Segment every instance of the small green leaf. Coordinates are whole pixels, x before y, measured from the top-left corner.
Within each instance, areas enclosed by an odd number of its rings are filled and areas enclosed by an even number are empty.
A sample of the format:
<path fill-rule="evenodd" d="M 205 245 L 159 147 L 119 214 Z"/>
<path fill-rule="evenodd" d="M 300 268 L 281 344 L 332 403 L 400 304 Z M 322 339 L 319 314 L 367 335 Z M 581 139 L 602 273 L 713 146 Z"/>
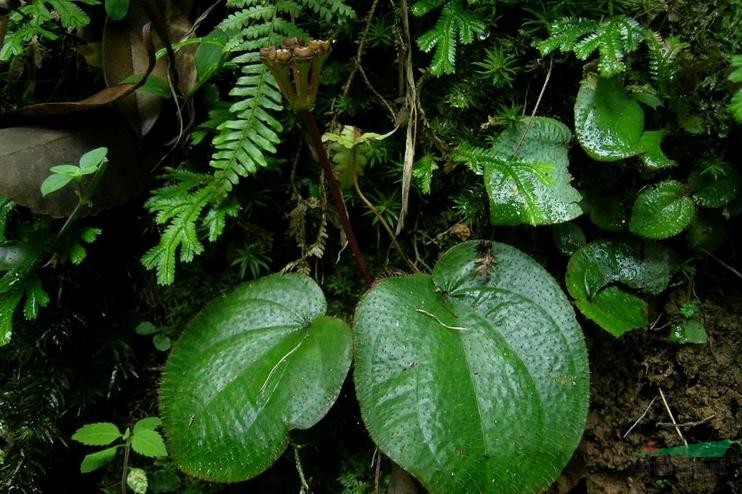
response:
<path fill-rule="evenodd" d="M 574 107 L 575 121 L 575 129 L 578 141 L 587 154 L 597 161 L 614 161 L 627 158 L 641 152 L 641 139 L 644 128 L 644 113 L 638 102 L 628 94 L 618 79 L 613 78 L 609 79 L 592 77 L 587 77 L 581 84 Z"/>
<path fill-rule="evenodd" d="M 85 425 L 76 431 L 72 437 L 72 439 L 83 444 L 91 446 L 105 446 L 122 437 L 121 433 L 117 426 L 112 423 L 93 423 Z"/>
<path fill-rule="evenodd" d="M 153 75 L 149 75 L 142 86 L 137 90 L 155 95 L 162 98 L 167 99 L 172 98 L 172 91 L 167 81 L 160 77 Z"/>
<path fill-rule="evenodd" d="M 588 244 L 580 249 L 571 257 L 567 267 L 566 280 L 567 289 L 584 315 L 618 338 L 629 330 L 647 327 L 648 306 L 641 298 L 623 291 L 613 284 L 620 283 L 637 290 L 652 294 L 659 294 L 669 285 L 675 263 L 672 254 L 667 248 L 651 243 L 636 245 L 607 241 L 599 241 Z"/>
<path fill-rule="evenodd" d="M 582 228 L 578 225 L 571 222 L 554 225 L 552 232 L 555 243 L 559 251 L 564 254 L 571 255 L 581 247 L 586 244 L 586 238 Z"/>
<path fill-rule="evenodd" d="M 649 311 L 648 304 L 642 299 L 632 294 L 625 292 L 614 286 L 609 286 L 601 291 L 589 300 L 578 299 L 574 302 L 582 314 L 616 337 L 619 337 L 632 330 L 644 328 L 648 325 L 648 315 Z"/>
<path fill-rule="evenodd" d="M 135 424 L 133 430 L 133 434 L 137 434 L 139 432 L 145 430 L 155 430 L 163 423 L 159 417 L 148 417 L 138 420 Z"/>
<path fill-rule="evenodd" d="M 172 456 L 176 464 L 186 472 L 211 481 L 234 482 L 251 478 L 268 468 L 287 448 L 290 430 L 310 428 L 324 416 L 337 398 L 350 366 L 352 346 L 350 328 L 341 320 L 325 316 L 326 302 L 321 290 L 311 278 L 302 275 L 289 274 L 268 276 L 239 287 L 230 294 L 211 303 L 191 322 L 173 348 L 165 370 L 160 390 L 160 409 Z"/>
<path fill-rule="evenodd" d="M 155 348 L 159 351 L 164 352 L 170 350 L 171 346 L 171 340 L 169 336 L 159 333 L 153 337 L 153 344 Z"/>
<path fill-rule="evenodd" d="M 81 232 L 80 237 L 81 241 L 90 244 L 95 242 L 98 237 L 102 234 L 102 230 L 99 228 L 86 228 Z"/>
<path fill-rule="evenodd" d="M 676 166 L 676 162 L 668 158 L 661 149 L 661 142 L 665 135 L 665 130 L 657 130 L 655 131 L 647 131 L 643 133 L 639 145 L 641 151 L 639 156 L 647 168 L 651 170 L 658 170 L 671 167 Z"/>
<path fill-rule="evenodd" d="M 742 187 L 742 179 L 739 172 L 728 164 L 723 162 L 716 162 L 703 169 L 697 169 L 692 172 L 689 178 L 689 185 L 693 193 L 693 198 L 698 205 L 707 208 L 719 208 L 725 206 L 735 198 Z"/>
<path fill-rule="evenodd" d="M 49 296 L 42 286 L 41 281 L 38 277 L 34 277 L 29 283 L 26 289 L 24 309 L 24 315 L 27 320 L 35 320 L 38 316 L 40 309 L 48 304 L 50 300 Z"/>
<path fill-rule="evenodd" d="M 40 189 L 43 196 L 46 196 L 52 193 L 61 189 L 73 180 L 73 176 L 66 175 L 52 174 L 44 180 L 42 184 Z"/>
<path fill-rule="evenodd" d="M 78 166 L 69 164 L 65 164 L 61 165 L 52 166 L 50 169 L 51 172 L 62 175 L 67 175 L 74 178 L 80 177 L 82 175 L 81 170 Z"/>
<path fill-rule="evenodd" d="M 724 217 L 717 211 L 710 215 L 711 212 L 699 212 L 694 219 L 687 231 L 688 241 L 691 247 L 696 250 L 705 249 L 709 251 L 713 251 L 719 248 L 728 239 L 725 228 L 726 222 Z"/>
<path fill-rule="evenodd" d="M 695 214 L 694 202 L 686 194 L 686 187 L 680 182 L 669 180 L 641 190 L 633 206 L 629 227 L 631 232 L 646 238 L 655 239 L 665 239 L 679 234 L 689 226 Z"/>
<path fill-rule="evenodd" d="M 126 478 L 127 486 L 136 494 L 146 494 L 148 487 L 148 480 L 146 472 L 140 468 L 131 468 L 128 473 Z"/>
<path fill-rule="evenodd" d="M 115 21 L 119 21 L 123 19 L 127 16 L 129 9 L 130 0 L 105 0 L 105 9 L 108 16 L 111 20 Z"/>
<path fill-rule="evenodd" d="M 135 329 L 135 332 L 140 335 L 149 335 L 154 334 L 162 330 L 152 323 L 148 321 L 144 321 L 137 325 Z"/>
<path fill-rule="evenodd" d="M 81 462 L 80 471 L 82 473 L 89 473 L 97 470 L 109 463 L 115 458 L 119 446 L 116 446 L 86 455 Z"/>
<path fill-rule="evenodd" d="M 140 427 L 140 430 L 134 432 L 131 437 L 131 446 L 134 451 L 144 456 L 151 457 L 165 457 L 168 453 L 163 439 L 159 432 L 152 430 Z"/>
<path fill-rule="evenodd" d="M 88 174 L 91 172 L 97 171 L 106 159 L 108 151 L 107 147 L 99 147 L 85 153 L 80 160 L 80 168 Z"/>
<path fill-rule="evenodd" d="M 669 341 L 682 344 L 690 343 L 695 344 L 705 344 L 709 340 L 705 329 L 701 322 L 698 319 L 694 318 L 692 319 L 688 319 L 674 325 L 671 333 L 669 337 Z"/>
<path fill-rule="evenodd" d="M 465 242 L 445 253 L 429 276 L 421 274 L 383 279 L 363 296 L 354 317 L 356 392 L 366 428 L 381 451 L 421 481 L 430 494 L 494 492 L 504 494 L 545 491 L 558 475 L 580 442 L 588 405 L 589 383 L 588 361 L 583 336 L 570 305 L 556 281 L 533 259 L 512 247 L 499 243 Z"/>
<path fill-rule="evenodd" d="M 229 41 L 230 35 L 224 31 L 216 29 L 202 39 L 196 51 L 194 61 L 197 72 L 199 84 L 203 84 L 221 69 L 224 63 L 227 52 L 224 45 Z"/>
<path fill-rule="evenodd" d="M 603 194 L 601 195 L 593 194 L 583 202 L 582 207 L 587 212 L 592 223 L 604 230 L 612 232 L 624 231 L 628 222 L 626 209 L 620 200 L 612 196 Z"/>

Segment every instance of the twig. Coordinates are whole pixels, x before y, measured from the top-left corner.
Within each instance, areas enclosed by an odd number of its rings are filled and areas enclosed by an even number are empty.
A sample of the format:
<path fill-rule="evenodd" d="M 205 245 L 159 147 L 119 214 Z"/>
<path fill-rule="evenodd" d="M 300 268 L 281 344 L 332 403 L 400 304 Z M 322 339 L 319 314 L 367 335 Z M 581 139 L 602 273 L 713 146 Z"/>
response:
<path fill-rule="evenodd" d="M 307 128 L 324 173 L 326 179 L 329 185 L 338 214 L 341 225 L 359 269 L 365 280 L 367 287 L 370 288 L 373 283 L 373 278 L 363 255 L 357 241 L 350 222 L 348 212 L 343 198 L 342 193 L 327 154 L 326 148 L 322 142 L 321 133 L 313 114 L 309 111 L 301 111 L 300 115 L 304 121 Z"/>
<path fill-rule="evenodd" d="M 550 58 L 549 67 L 545 79 L 538 97 L 528 121 L 525 129 L 517 146 L 513 154 L 513 158 L 517 157 L 520 150 L 530 129 L 533 119 L 539 107 L 550 79 L 552 72 L 552 65 L 553 59 Z"/>
<path fill-rule="evenodd" d="M 463 331 L 468 331 L 469 328 L 458 326 L 451 326 L 446 324 L 439 318 L 435 315 L 421 308 L 417 308 L 416 311 L 432 318 L 442 326 L 448 329 Z"/>
<path fill-rule="evenodd" d="M 656 401 L 657 397 L 656 395 L 650 402 L 647 406 L 644 411 L 640 416 L 632 425 L 626 432 L 622 437 L 622 438 L 626 438 L 629 433 L 633 430 L 646 415 L 653 404 Z"/>
<path fill-rule="evenodd" d="M 409 112 L 405 144 L 405 151 L 403 161 L 402 186 L 402 203 L 394 235 L 399 235 L 403 229 L 409 205 L 409 194 L 411 187 L 412 176 L 417 138 L 418 114 L 419 100 L 413 71 L 412 52 L 412 40 L 409 23 L 409 9 L 406 0 L 401 0 L 400 7 L 400 16 L 404 35 L 403 46 L 406 56 L 404 60 L 406 88 L 406 102 Z"/>
<path fill-rule="evenodd" d="M 416 265 L 405 255 L 394 234 L 390 226 L 384 217 L 380 213 L 374 205 L 369 201 L 360 188 L 357 175 L 354 175 L 353 180 L 353 185 L 358 196 L 364 204 L 374 215 L 383 227 L 390 237 L 392 244 L 402 259 L 413 272 L 418 273 L 420 272 Z"/>
<path fill-rule="evenodd" d="M 671 418 L 672 423 L 676 430 L 679 436 L 685 445 L 688 446 L 688 442 L 687 442 L 679 428 L 668 404 L 663 393 L 662 389 L 658 386 L 659 393 L 661 398 L 670 418 Z"/>
<path fill-rule="evenodd" d="M 712 253 L 705 249 L 701 249 L 702 252 L 715 261 L 727 269 L 739 278 L 742 279 L 742 273 L 719 258 Z"/>
<path fill-rule="evenodd" d="M 381 462 L 382 458 L 381 453 L 376 447 L 374 454 L 375 462 L 374 493 L 375 494 L 380 494 L 381 467 Z"/>
<path fill-rule="evenodd" d="M 378 91 L 372 84 L 368 78 L 364 70 L 361 65 L 358 65 L 358 70 L 365 82 L 368 87 L 374 94 L 383 104 L 389 112 L 392 124 L 396 125 L 396 121 L 397 117 L 395 112 L 389 103 Z"/>
<path fill-rule="evenodd" d="M 298 447 L 294 444 L 293 449 L 294 457 L 296 468 L 300 478 L 301 486 L 301 493 L 308 493 L 310 492 L 308 483 L 305 476 L 298 451 Z"/>
<path fill-rule="evenodd" d="M 127 475 L 129 458 L 130 454 L 131 442 L 127 440 L 125 447 L 123 464 L 122 473 L 120 484 L 122 494 L 127 494 Z"/>
<path fill-rule="evenodd" d="M 715 414 L 707 417 L 701 420 L 692 422 L 687 422 L 678 424 L 663 422 L 658 422 L 656 425 L 659 427 L 684 427 L 688 428 L 703 424 L 707 422 L 716 416 Z"/>
<path fill-rule="evenodd" d="M 361 61 L 365 49 L 365 45 L 367 37 L 379 0 L 374 0 L 369 10 L 364 28 L 359 39 L 358 48 L 355 56 L 353 60 L 353 67 L 342 89 L 341 97 L 346 97 L 349 93 L 353 81 L 357 72 L 361 66 Z M 330 128 L 331 129 L 335 128 L 337 123 L 337 112 L 333 109 L 333 117 L 331 121 Z"/>

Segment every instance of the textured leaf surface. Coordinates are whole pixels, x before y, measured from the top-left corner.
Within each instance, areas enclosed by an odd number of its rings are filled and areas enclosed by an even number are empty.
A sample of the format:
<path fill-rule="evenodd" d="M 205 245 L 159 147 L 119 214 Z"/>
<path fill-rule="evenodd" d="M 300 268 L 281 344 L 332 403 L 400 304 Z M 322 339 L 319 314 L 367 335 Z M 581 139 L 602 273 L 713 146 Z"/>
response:
<path fill-rule="evenodd" d="M 269 467 L 287 447 L 289 430 L 310 428 L 323 417 L 337 398 L 351 362 L 351 330 L 343 321 L 325 316 L 326 302 L 320 289 L 309 277 L 298 275 L 272 275 L 240 287 L 226 297 L 214 302 L 195 318 L 174 346 L 161 384 L 161 409 L 164 429 L 169 440 L 169 450 L 177 465 L 191 475 L 214 481 L 233 482 L 251 478 Z"/>
<path fill-rule="evenodd" d="M 490 150 L 463 146 L 456 155 L 457 160 L 466 161 L 483 170 L 485 184 L 491 204 L 491 220 L 493 224 L 504 225 L 526 224 L 537 225 L 560 223 L 568 221 L 582 214 L 579 204 L 582 198 L 578 191 L 570 185 L 572 178 L 568 170 L 568 144 L 571 139 L 571 133 L 567 127 L 557 120 L 544 117 L 535 117 L 531 119 L 523 119 L 500 134 Z"/>
<path fill-rule="evenodd" d="M 553 278 L 531 258 L 507 245 L 470 242 L 459 245 L 443 256 L 431 275 L 413 275 L 384 280 L 364 296 L 355 314 L 355 383 L 364 421 L 377 446 L 397 463 L 418 478 L 431 493 L 462 493 L 487 492 L 510 493 L 537 492 L 548 487 L 568 461 L 581 437 L 588 404 L 589 380 L 586 348 L 571 306 Z M 494 258 L 492 266 L 483 265 Z"/>
<path fill-rule="evenodd" d="M 687 228 L 695 215 L 695 207 L 692 199 L 686 195 L 686 187 L 678 181 L 668 180 L 645 189 L 640 192 L 634 204 L 629 225 L 630 231 L 645 238 L 656 239 L 664 239 L 677 235 Z"/>
<path fill-rule="evenodd" d="M 649 243 L 641 246 L 609 241 L 597 241 L 580 248 L 571 258 L 567 266 L 566 283 L 570 295 L 575 298 L 577 306 L 584 315 L 617 337 L 628 331 L 646 326 L 648 310 L 646 302 L 637 296 L 623 291 L 613 284 L 620 283 L 631 288 L 655 295 L 665 290 L 671 279 L 673 264 L 672 254 L 669 250 L 661 246 Z"/>
<path fill-rule="evenodd" d="M 618 79 L 611 79 L 588 77 L 581 84 L 574 107 L 575 117 L 575 128 L 578 140 L 583 149 L 594 159 L 600 161 L 614 161 L 632 156 L 641 151 L 640 142 L 644 127 L 644 114 L 638 102 L 627 93 Z"/>

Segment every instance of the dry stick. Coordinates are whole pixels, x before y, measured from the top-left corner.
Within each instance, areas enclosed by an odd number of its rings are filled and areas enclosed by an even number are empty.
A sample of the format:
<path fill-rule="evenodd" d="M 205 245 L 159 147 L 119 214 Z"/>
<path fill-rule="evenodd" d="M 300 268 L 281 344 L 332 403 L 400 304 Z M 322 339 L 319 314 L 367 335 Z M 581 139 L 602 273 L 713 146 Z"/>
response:
<path fill-rule="evenodd" d="M 357 68 L 365 82 L 368 87 L 374 94 L 382 103 L 386 108 L 390 114 L 390 118 L 393 124 L 397 124 L 396 123 L 397 116 L 393 109 L 389 103 L 378 91 L 372 84 L 368 78 L 362 66 L 358 64 Z"/>
<path fill-rule="evenodd" d="M 725 268 L 741 279 L 742 279 L 742 273 L 719 258 L 707 250 L 702 248 L 701 251 Z"/>
<path fill-rule="evenodd" d="M 513 158 L 515 158 L 520 150 L 530 129 L 533 119 L 539 107 L 550 79 L 552 71 L 552 65 L 553 59 L 550 58 L 549 68 L 542 87 L 534 107 L 527 123 L 526 128 L 523 133 L 519 142 L 513 154 Z"/>
<path fill-rule="evenodd" d="M 679 436 L 685 445 L 688 446 L 688 442 L 687 442 L 679 428 L 667 402 L 661 387 L 658 386 L 659 393 L 665 407 L 671 419 L 672 423 L 676 430 Z"/>
<path fill-rule="evenodd" d="M 350 223 L 348 212 L 336 177 L 334 173 L 325 148 L 321 138 L 321 133 L 313 114 L 309 111 L 301 111 L 300 114 L 306 125 L 316 151 L 326 179 L 329 185 L 342 227 L 356 262 L 365 280 L 367 287 L 370 288 L 373 283 L 373 278 L 361 251 Z"/>
<path fill-rule="evenodd" d="M 716 416 L 715 414 L 707 417 L 701 420 L 692 422 L 688 422 L 677 424 L 662 422 L 658 422 L 656 425 L 659 427 L 687 427 L 687 428 L 696 426 L 707 422 Z"/>
<path fill-rule="evenodd" d="M 410 31 L 407 0 L 401 0 L 400 6 L 401 20 L 404 34 L 405 66 L 405 76 L 407 87 L 406 97 L 409 114 L 405 143 L 405 151 L 403 161 L 402 188 L 402 203 L 395 232 L 398 237 L 404 227 L 405 221 L 409 206 L 409 194 L 411 187 L 412 176 L 417 138 L 418 112 L 418 99 L 417 88 L 414 77 L 412 59 L 412 39 Z"/>
<path fill-rule="evenodd" d="M 656 401 L 657 397 L 656 395 L 650 402 L 647 406 L 644 411 L 640 416 L 632 425 L 626 432 L 622 437 L 622 438 L 626 438 L 629 433 L 634 429 L 645 416 L 648 412 L 653 403 Z"/>
<path fill-rule="evenodd" d="M 341 93 L 342 97 L 346 97 L 349 93 L 353 81 L 356 73 L 360 67 L 365 47 L 365 44 L 367 37 L 379 0 L 374 0 L 372 4 L 366 19 L 366 23 L 359 39 L 358 49 L 353 62 L 353 67 L 349 76 L 344 85 Z M 335 128 L 337 121 L 337 111 L 335 111 L 333 104 L 333 117 L 331 121 L 330 128 L 331 129 Z"/>

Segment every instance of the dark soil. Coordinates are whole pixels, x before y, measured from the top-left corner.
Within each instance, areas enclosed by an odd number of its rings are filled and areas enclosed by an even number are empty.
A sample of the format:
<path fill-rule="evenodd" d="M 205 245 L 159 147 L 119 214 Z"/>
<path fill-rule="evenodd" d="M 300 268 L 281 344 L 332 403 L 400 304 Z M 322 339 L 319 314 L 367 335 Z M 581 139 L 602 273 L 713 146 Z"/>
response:
<path fill-rule="evenodd" d="M 702 301 L 704 321 L 709 337 L 707 345 L 676 345 L 666 341 L 669 330 L 665 316 L 649 331 L 631 333 L 619 339 L 586 324 L 592 375 L 591 404 L 583 440 L 571 463 L 552 490 L 556 493 L 577 492 L 616 494 L 642 493 L 742 493 L 742 460 L 738 445 L 733 445 L 724 458 L 641 457 L 636 454 L 651 442 L 653 447 L 664 448 L 684 445 L 676 429 L 658 424 L 672 422 L 659 393 L 661 388 L 677 423 L 696 422 L 714 416 L 698 426 L 680 428 L 688 444 L 742 438 L 742 295 L 736 295 L 718 293 Z M 649 406 L 647 413 L 627 436 L 623 436 Z M 672 307 L 665 307 L 672 314 Z"/>

